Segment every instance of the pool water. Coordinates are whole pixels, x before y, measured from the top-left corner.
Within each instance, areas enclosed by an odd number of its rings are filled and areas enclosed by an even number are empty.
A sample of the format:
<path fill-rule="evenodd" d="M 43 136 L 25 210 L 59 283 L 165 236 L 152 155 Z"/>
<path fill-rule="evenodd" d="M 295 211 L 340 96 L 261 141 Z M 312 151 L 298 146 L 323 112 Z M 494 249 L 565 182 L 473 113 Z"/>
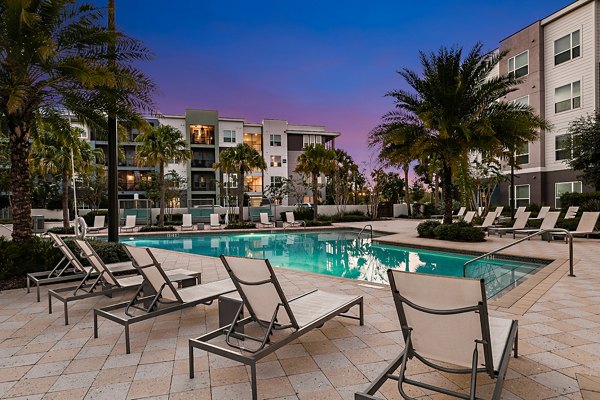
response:
<path fill-rule="evenodd" d="M 473 256 L 410 248 L 375 243 L 366 238 L 358 239 L 356 231 L 344 230 L 328 230 L 324 231 L 277 233 L 263 232 L 224 234 L 181 235 L 176 237 L 140 236 L 127 238 L 122 235 L 121 242 L 128 245 L 143 246 L 216 257 L 222 254 L 258 258 L 268 258 L 272 265 L 297 270 L 378 283 L 387 283 L 387 268 L 394 268 L 412 272 L 463 277 L 463 263 L 474 258 Z M 542 265 L 531 263 L 496 259 L 477 262 L 468 266 L 467 277 L 485 278 L 487 295 L 491 297 L 509 287 L 515 286 L 519 280 Z"/>

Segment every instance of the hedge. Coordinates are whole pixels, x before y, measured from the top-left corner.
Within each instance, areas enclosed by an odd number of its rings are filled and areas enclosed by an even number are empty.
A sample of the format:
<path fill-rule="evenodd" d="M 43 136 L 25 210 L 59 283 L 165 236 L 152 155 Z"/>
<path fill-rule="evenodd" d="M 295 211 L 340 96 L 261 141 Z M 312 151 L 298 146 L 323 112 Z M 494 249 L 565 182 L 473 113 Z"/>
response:
<path fill-rule="evenodd" d="M 568 192 L 561 195 L 561 207 L 564 212 L 571 206 L 579 206 L 583 208 L 586 208 L 585 211 L 600 211 L 600 192 L 596 192 L 574 193 Z"/>
<path fill-rule="evenodd" d="M 425 221 L 417 226 L 417 231 L 420 237 L 431 238 L 441 240 L 468 242 L 480 242 L 485 241 L 485 233 L 481 229 L 473 227 L 472 225 L 463 221 L 451 224 L 442 224 L 438 221 Z"/>

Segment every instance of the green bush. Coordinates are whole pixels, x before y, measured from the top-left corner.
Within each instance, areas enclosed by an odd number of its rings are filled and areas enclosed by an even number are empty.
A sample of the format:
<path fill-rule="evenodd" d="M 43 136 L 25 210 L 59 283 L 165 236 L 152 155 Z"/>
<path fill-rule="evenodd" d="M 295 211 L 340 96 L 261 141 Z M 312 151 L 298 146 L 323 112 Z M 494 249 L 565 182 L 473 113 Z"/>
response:
<path fill-rule="evenodd" d="M 94 249 L 98 255 L 106 264 L 120 262 L 131 261 L 124 249 L 123 245 L 119 243 L 109 242 L 98 240 L 89 240 L 88 242 Z M 64 239 L 65 243 L 84 265 L 88 264 L 87 260 L 80 257 L 81 250 L 79 248 L 72 239 Z"/>
<path fill-rule="evenodd" d="M 570 231 L 575 231 L 580 220 L 580 218 L 576 218 L 572 219 L 559 219 L 557 222 L 556 227 L 559 228 L 566 229 Z"/>
<path fill-rule="evenodd" d="M 479 242 L 484 241 L 485 233 L 480 229 L 476 228 L 469 224 L 461 221 L 453 224 L 442 224 L 432 230 L 436 239 L 443 240 L 467 242 Z"/>
<path fill-rule="evenodd" d="M 433 232 L 435 228 L 441 225 L 441 221 L 429 220 L 419 224 L 417 227 L 417 230 L 419 237 L 430 238 L 434 238 L 434 232 Z"/>
<path fill-rule="evenodd" d="M 234 222 L 236 223 L 230 223 L 224 228 L 227 229 L 256 229 L 256 227 L 255 223 L 250 223 L 252 222 L 246 223 L 240 223 Z"/>
<path fill-rule="evenodd" d="M 305 220 L 307 228 L 308 227 L 315 227 L 326 226 L 330 226 L 332 225 L 331 221 L 321 220 L 314 221 L 312 220 Z"/>
<path fill-rule="evenodd" d="M 341 213 L 330 216 L 319 216 L 319 220 L 325 221 L 338 222 L 357 222 L 368 221 L 372 220 L 361 211 L 357 210 L 351 212 L 345 213 Z"/>
<path fill-rule="evenodd" d="M 171 214 L 165 214 L 164 217 L 165 224 L 176 225 L 181 225 L 183 217 L 183 213 L 175 213 Z M 157 215 L 156 218 L 157 223 L 158 223 L 159 215 Z"/>
<path fill-rule="evenodd" d="M 294 212 L 294 216 L 296 220 L 312 220 L 313 218 L 313 209 L 308 207 L 298 207 L 292 212 Z"/>
<path fill-rule="evenodd" d="M 586 203 L 592 201 L 600 201 L 600 192 L 573 193 L 569 192 L 561 195 L 561 208 L 564 212 L 571 206 L 582 206 Z"/>
<path fill-rule="evenodd" d="M 161 227 L 159 226 L 155 226 L 151 225 L 153 226 L 142 226 L 139 230 L 139 232 L 161 232 L 176 231 L 175 227 L 171 225 L 166 225 Z"/>
<path fill-rule="evenodd" d="M 600 199 L 592 199 L 583 203 L 580 207 L 580 211 L 583 212 L 591 212 L 600 211 Z"/>
<path fill-rule="evenodd" d="M 83 217 L 86 222 L 86 224 L 90 227 L 94 225 L 94 221 L 96 216 L 102 215 L 106 216 L 105 223 L 107 222 L 108 216 L 108 211 L 106 210 L 94 210 L 96 211 L 91 211 L 84 215 Z"/>
<path fill-rule="evenodd" d="M 537 216 L 541 208 L 541 207 L 539 204 L 535 203 L 531 203 L 527 206 L 526 211 L 530 211 L 532 216 Z"/>
<path fill-rule="evenodd" d="M 48 232 L 57 234 L 61 235 L 66 234 L 74 234 L 74 228 L 72 227 L 53 227 L 49 229 L 48 228 Z"/>
<path fill-rule="evenodd" d="M 12 241 L 8 241 L 0 237 L 0 270 L 0 280 L 9 279 L 15 277 L 25 277 L 26 273 L 50 270 L 58 263 L 62 256 L 58 249 L 53 247 L 51 241 L 47 238 L 42 238 L 35 236 L 26 241 L 18 244 Z"/>

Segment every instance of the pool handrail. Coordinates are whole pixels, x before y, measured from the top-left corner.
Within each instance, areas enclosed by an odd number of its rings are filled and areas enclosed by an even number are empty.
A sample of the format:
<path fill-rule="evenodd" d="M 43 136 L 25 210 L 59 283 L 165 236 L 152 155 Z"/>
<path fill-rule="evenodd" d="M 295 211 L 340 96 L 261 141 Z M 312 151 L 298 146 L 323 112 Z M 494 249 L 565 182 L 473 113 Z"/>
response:
<path fill-rule="evenodd" d="M 373 239 L 373 226 L 371 224 L 367 224 L 361 229 L 357 236 L 357 239 L 360 239 L 363 232 L 367 227 L 370 228 L 370 238 Z"/>
<path fill-rule="evenodd" d="M 552 228 L 550 229 L 541 230 L 525 237 L 517 240 L 499 248 L 468 261 L 463 265 L 463 277 L 467 277 L 466 276 L 467 267 L 471 264 L 475 262 L 484 258 L 492 257 L 497 253 L 513 246 L 531 238 L 537 236 L 541 235 L 545 233 L 560 232 L 565 234 L 568 239 L 569 251 L 569 277 L 575 277 L 573 269 L 573 237 L 569 231 L 565 229 L 559 228 Z"/>

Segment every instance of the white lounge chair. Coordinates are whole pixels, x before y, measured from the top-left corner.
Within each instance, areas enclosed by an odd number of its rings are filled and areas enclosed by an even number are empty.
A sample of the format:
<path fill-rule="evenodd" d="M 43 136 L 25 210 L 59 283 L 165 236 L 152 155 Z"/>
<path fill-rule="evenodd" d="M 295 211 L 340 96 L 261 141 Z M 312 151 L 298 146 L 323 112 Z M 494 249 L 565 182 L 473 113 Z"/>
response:
<path fill-rule="evenodd" d="M 513 231 L 513 239 L 518 235 L 529 235 L 545 230 L 554 228 L 559 218 L 560 212 L 548 212 L 541 225 L 539 229 L 521 229 Z"/>
<path fill-rule="evenodd" d="M 181 230 L 193 230 L 194 228 L 194 226 L 192 220 L 192 215 L 188 213 L 182 215 L 182 221 Z"/>
<path fill-rule="evenodd" d="M 221 229 L 220 217 L 219 214 L 213 213 L 214 214 L 210 214 L 210 229 Z"/>
<path fill-rule="evenodd" d="M 589 235 L 599 233 L 596 229 L 597 222 L 600 216 L 600 212 L 583 212 L 581 218 L 575 231 L 568 232 L 573 236 L 584 236 L 589 237 Z M 552 233 L 553 236 L 561 236 L 566 238 L 566 234 L 562 232 Z"/>
<path fill-rule="evenodd" d="M 514 222 L 512 227 L 492 227 L 494 226 L 488 228 L 488 236 L 493 233 L 497 233 L 501 237 L 507 233 L 511 233 L 516 230 L 520 229 L 524 229 L 527 224 L 531 212 L 525 212 L 520 213 Z"/>
<path fill-rule="evenodd" d="M 132 259 L 135 267 L 139 270 L 145 281 L 152 288 L 151 293 L 145 293 L 141 294 L 143 287 L 139 287 L 133 298 L 129 301 L 94 309 L 94 337 L 98 338 L 98 317 L 103 317 L 124 326 L 125 330 L 125 337 L 126 353 L 130 354 L 130 337 L 129 328 L 132 324 L 172 312 L 202 304 L 209 305 L 221 295 L 235 291 L 235 287 L 231 279 L 226 279 L 203 284 L 199 284 L 181 288 L 176 288 L 172 281 L 178 279 L 181 275 L 193 277 L 200 274 L 184 270 L 175 270 L 165 271 L 149 249 L 144 247 L 134 247 L 126 246 L 125 249 Z M 134 309 L 138 311 L 138 315 L 133 314 Z"/>
<path fill-rule="evenodd" d="M 120 228 L 122 232 L 123 231 L 128 231 L 133 232 L 136 226 L 136 215 L 128 215 L 126 218 L 125 225 Z"/>
<path fill-rule="evenodd" d="M 493 225 L 496 219 L 497 215 L 496 211 L 490 211 L 486 216 L 482 224 L 483 225 L 475 226 L 476 228 L 480 228 L 484 230 L 486 230 Z"/>
<path fill-rule="evenodd" d="M 458 219 L 462 218 L 466 210 L 466 207 L 461 207 L 456 214 L 453 214 L 453 219 Z M 444 218 L 443 217 L 443 215 L 432 215 L 431 218 L 438 219 Z"/>
<path fill-rule="evenodd" d="M 278 349 L 337 316 L 360 320 L 360 325 L 364 324 L 362 296 L 346 295 L 315 290 L 288 300 L 280 285 L 273 269 L 268 260 L 243 258 L 222 255 L 221 259 L 243 301 L 238 310 L 231 324 L 189 341 L 190 359 L 190 378 L 194 378 L 194 347 L 250 366 L 252 398 L 257 400 L 256 363 Z M 238 328 L 252 323 L 263 328 L 258 331 L 264 336 L 252 336 L 242 333 Z M 345 315 L 353 306 L 359 306 L 359 316 Z M 226 339 L 224 345 L 210 340 L 222 336 Z M 242 311 L 245 307 L 249 317 L 242 318 Z M 245 339 L 244 346 L 239 345 L 236 339 Z M 287 330 L 288 334 L 282 333 L 274 335 L 275 331 Z"/>
<path fill-rule="evenodd" d="M 465 215 L 463 219 L 464 222 L 471 223 L 476 214 L 476 212 L 474 211 L 468 211 Z"/>
<path fill-rule="evenodd" d="M 405 344 L 404 349 L 375 380 L 364 392 L 355 394 L 355 400 L 375 400 L 374 395 L 388 379 L 395 380 L 400 396 L 407 399 L 412 397 L 405 392 L 404 386 L 409 385 L 464 399 L 476 399 L 477 373 L 485 373 L 495 381 L 492 398 L 500 399 L 511 353 L 514 349 L 514 358 L 518 353 L 518 321 L 488 316 L 484 280 L 459 278 L 405 272 L 398 270 L 388 270 L 388 276 Z M 460 393 L 419 380 L 419 376 L 408 378 L 405 374 L 407 367 L 418 360 L 433 369 L 444 373 L 470 375 L 470 389 L 468 393 Z"/>
<path fill-rule="evenodd" d="M 579 207 L 577 206 L 572 206 L 568 208 L 565 214 L 564 219 L 574 219 L 576 216 L 579 209 Z"/>
<path fill-rule="evenodd" d="M 524 206 L 520 206 L 522 207 L 518 207 L 514 215 L 514 219 L 517 219 L 519 215 L 520 214 L 526 211 L 526 207 Z"/>
<path fill-rule="evenodd" d="M 495 211 L 496 217 L 496 218 L 500 218 L 504 208 L 503 206 L 497 206 Z"/>
<path fill-rule="evenodd" d="M 289 211 L 285 213 L 286 217 L 286 221 L 283 222 L 283 227 L 289 227 L 302 226 L 306 227 L 306 222 L 302 220 L 300 220 L 296 221 L 295 218 L 294 213 L 290 211 Z"/>
<path fill-rule="evenodd" d="M 97 232 L 105 228 L 105 215 L 96 215 L 94 219 L 94 224 L 92 227 L 88 227 L 87 230 L 89 232 Z"/>
<path fill-rule="evenodd" d="M 269 218 L 267 213 L 260 213 L 260 219 L 259 223 L 261 227 L 274 227 L 275 225 L 273 222 L 269 221 Z"/>
<path fill-rule="evenodd" d="M 542 206 L 537 216 L 533 218 L 529 218 L 533 220 L 544 219 L 547 214 L 550 210 L 550 207 L 548 206 L 544 206 L 543 208 Z"/>
<path fill-rule="evenodd" d="M 11 229 L 5 225 L 1 224 L 0 225 L 0 237 L 3 237 L 6 241 L 12 240 L 12 229 Z"/>

